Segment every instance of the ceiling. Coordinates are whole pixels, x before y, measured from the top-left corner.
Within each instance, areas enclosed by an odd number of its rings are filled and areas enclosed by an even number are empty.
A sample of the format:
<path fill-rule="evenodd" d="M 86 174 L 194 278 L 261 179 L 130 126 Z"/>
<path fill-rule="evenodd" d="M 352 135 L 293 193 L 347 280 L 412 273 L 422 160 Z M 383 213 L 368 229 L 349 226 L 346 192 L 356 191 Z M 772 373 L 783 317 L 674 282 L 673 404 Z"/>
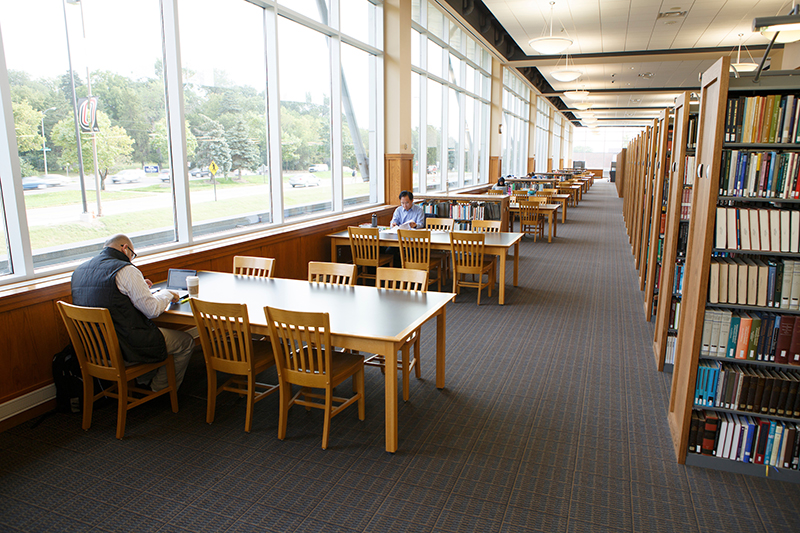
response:
<path fill-rule="evenodd" d="M 741 40 L 749 52 L 742 48 L 742 61 L 760 62 L 769 40 L 761 35 L 750 31 L 754 17 L 788 13 L 793 6 L 790 0 L 556 0 L 553 9 L 553 33 L 574 39 L 568 50 L 571 60 L 584 73 L 577 81 L 566 83 L 555 80 L 550 73 L 565 65 L 565 56 L 542 56 L 530 47 L 527 41 L 549 33 L 551 0 L 482 0 L 445 0 L 483 35 L 507 61 L 507 66 L 515 67 L 568 116 L 570 111 L 579 121 L 582 113 L 573 107 L 573 101 L 561 96 L 565 90 L 584 89 L 590 92 L 588 99 L 599 125 L 643 125 L 648 123 L 682 91 L 699 89 L 699 75 L 723 55 L 737 56 L 734 50 Z M 782 45 L 776 45 L 770 53 L 770 60 L 779 66 L 782 56 Z M 488 29 L 489 21 L 497 26 Z"/>

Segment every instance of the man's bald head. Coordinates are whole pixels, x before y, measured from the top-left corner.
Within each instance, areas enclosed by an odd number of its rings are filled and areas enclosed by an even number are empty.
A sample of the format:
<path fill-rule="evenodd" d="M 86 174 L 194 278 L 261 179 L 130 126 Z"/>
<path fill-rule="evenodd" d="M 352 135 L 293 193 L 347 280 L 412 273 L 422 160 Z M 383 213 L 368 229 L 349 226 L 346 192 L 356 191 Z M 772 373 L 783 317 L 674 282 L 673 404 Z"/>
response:
<path fill-rule="evenodd" d="M 126 235 L 122 234 L 118 234 L 111 237 L 104 243 L 104 247 L 110 247 L 116 249 L 121 249 L 123 245 L 127 245 L 132 247 L 132 242 Z"/>

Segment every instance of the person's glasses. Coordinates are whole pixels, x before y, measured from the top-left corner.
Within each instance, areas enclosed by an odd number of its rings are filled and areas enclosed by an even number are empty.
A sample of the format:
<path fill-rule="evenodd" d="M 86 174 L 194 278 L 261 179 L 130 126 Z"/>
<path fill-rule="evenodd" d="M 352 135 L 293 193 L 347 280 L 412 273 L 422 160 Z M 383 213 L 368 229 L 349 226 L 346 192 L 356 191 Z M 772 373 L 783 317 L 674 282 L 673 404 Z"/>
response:
<path fill-rule="evenodd" d="M 125 246 L 130 252 L 132 256 L 131 260 L 136 258 L 138 254 L 134 252 L 134 250 L 126 244 Z"/>

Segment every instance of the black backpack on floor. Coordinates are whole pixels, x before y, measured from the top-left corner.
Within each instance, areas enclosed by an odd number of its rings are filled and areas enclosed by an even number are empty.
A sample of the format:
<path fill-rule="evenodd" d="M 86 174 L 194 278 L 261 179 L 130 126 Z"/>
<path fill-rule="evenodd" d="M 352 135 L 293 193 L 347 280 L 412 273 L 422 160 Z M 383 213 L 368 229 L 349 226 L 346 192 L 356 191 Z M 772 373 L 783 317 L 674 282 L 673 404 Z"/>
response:
<path fill-rule="evenodd" d="M 76 413 L 81 411 L 81 406 L 83 394 L 83 383 L 80 365 L 73 347 L 70 343 L 60 352 L 53 357 L 52 366 L 53 377 L 57 391 L 56 395 L 57 407 L 57 412 L 67 413 L 71 412 Z"/>

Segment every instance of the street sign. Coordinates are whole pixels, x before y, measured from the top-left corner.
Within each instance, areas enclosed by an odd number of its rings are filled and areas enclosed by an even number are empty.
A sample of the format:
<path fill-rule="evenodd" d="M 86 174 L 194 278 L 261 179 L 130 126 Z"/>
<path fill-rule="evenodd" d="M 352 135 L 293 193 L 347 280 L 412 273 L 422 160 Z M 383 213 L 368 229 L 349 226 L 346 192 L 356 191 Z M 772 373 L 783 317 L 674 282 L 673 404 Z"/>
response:
<path fill-rule="evenodd" d="M 159 166 L 157 165 L 144 165 L 143 169 L 145 173 L 158 173 L 159 171 Z"/>
<path fill-rule="evenodd" d="M 209 166 L 209 171 L 215 176 L 219 168 L 218 167 L 214 161 L 212 161 Z"/>

